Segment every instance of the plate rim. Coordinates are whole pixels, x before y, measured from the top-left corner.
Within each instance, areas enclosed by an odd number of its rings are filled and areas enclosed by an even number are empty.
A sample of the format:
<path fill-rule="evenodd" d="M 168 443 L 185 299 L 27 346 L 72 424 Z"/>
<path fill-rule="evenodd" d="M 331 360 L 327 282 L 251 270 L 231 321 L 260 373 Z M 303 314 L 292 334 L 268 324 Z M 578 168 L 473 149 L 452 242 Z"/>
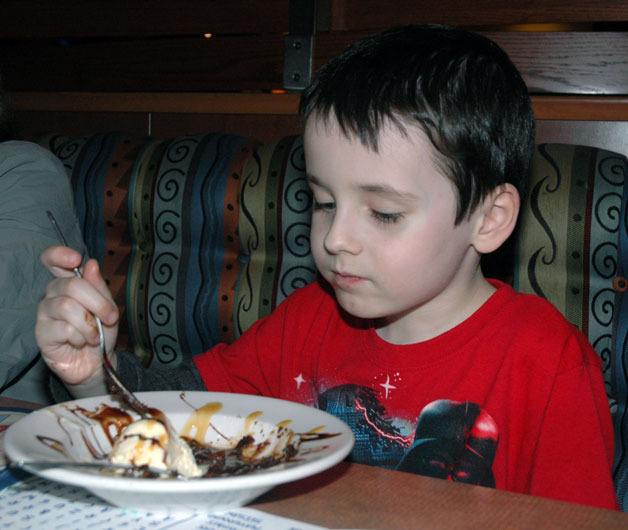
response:
<path fill-rule="evenodd" d="M 278 469 L 271 468 L 237 476 L 213 477 L 185 480 L 168 480 L 111 476 L 68 469 L 37 469 L 25 467 L 32 474 L 54 481 L 83 487 L 90 490 L 127 490 L 131 488 L 141 486 L 142 493 L 166 493 L 175 489 L 177 494 L 186 493 L 196 493 L 271 487 L 315 475 L 339 463 L 349 454 L 355 443 L 355 438 L 351 429 L 344 421 L 325 411 L 297 402 L 272 397 L 238 393 L 206 391 L 170 391 L 158 391 L 136 392 L 138 398 L 150 401 L 151 395 L 196 396 L 204 396 L 205 402 L 220 401 L 255 400 L 258 404 L 278 402 L 285 406 L 306 412 L 322 419 L 328 418 L 334 425 L 331 431 L 339 430 L 339 435 L 343 435 L 343 441 L 331 452 L 301 465 L 296 465 Z M 113 400 L 110 394 L 72 400 L 43 407 L 34 411 L 10 426 L 4 434 L 4 452 L 9 461 L 28 457 L 16 446 L 18 425 L 24 422 L 31 422 L 40 414 L 44 414 L 52 408 L 70 405 Z"/>

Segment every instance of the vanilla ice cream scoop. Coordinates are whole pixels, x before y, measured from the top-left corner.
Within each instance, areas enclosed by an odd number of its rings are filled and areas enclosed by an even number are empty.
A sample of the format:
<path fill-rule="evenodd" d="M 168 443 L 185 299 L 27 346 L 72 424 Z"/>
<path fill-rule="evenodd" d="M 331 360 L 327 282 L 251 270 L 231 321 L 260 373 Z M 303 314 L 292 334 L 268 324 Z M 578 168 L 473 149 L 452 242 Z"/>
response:
<path fill-rule="evenodd" d="M 182 440 L 172 443 L 167 430 L 162 422 L 151 418 L 144 418 L 131 423 L 123 429 L 117 438 L 109 455 L 109 460 L 116 464 L 128 464 L 139 467 L 146 466 L 156 469 L 174 471 L 185 477 L 199 477 L 203 472 L 197 465 L 190 446 Z"/>

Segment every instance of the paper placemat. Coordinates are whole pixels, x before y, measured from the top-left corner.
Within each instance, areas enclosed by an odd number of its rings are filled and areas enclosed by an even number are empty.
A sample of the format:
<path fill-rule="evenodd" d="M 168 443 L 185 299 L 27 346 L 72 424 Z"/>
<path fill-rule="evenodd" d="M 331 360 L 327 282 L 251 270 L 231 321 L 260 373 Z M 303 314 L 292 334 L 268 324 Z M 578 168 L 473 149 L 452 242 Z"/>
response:
<path fill-rule="evenodd" d="M 280 517 L 250 508 L 239 508 L 219 513 L 165 514 L 118 508 L 110 505 L 81 488 L 48 481 L 39 477 L 30 477 L 25 480 L 18 481 L 0 491 L 0 528 L 15 530 L 63 530 L 71 529 L 110 530 L 124 529 L 131 530 L 162 530 L 166 529 L 181 530 L 322 530 L 322 527 Z"/>
<path fill-rule="evenodd" d="M 25 409 L 9 407 L 2 407 L 0 410 L 0 469 L 6 466 L 6 460 L 4 455 L 3 442 L 4 433 L 9 427 L 11 425 L 23 417 L 31 411 Z"/>

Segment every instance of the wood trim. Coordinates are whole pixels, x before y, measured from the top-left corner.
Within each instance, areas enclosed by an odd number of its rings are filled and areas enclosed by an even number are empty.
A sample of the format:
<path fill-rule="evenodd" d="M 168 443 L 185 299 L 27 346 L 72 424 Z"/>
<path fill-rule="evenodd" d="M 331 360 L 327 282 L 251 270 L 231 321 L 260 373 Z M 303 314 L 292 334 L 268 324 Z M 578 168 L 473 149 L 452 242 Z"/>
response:
<path fill-rule="evenodd" d="M 102 93 L 80 92 L 17 92 L 10 94 L 14 107 L 19 111 L 97 112 L 147 112 L 213 114 L 263 114 L 296 115 L 298 111 L 299 93 L 275 94 L 190 93 Z M 586 96 L 561 96 L 537 95 L 532 98 L 536 118 L 542 120 L 624 121 L 628 121 L 628 97 Z"/>
<path fill-rule="evenodd" d="M 14 107 L 20 111 L 61 111 L 84 112 L 143 112 L 217 114 L 286 114 L 295 115 L 298 110 L 299 95 L 294 93 L 280 94 L 188 93 L 148 93 L 144 92 L 120 93 L 71 92 L 16 92 L 9 95 Z"/>
<path fill-rule="evenodd" d="M 553 96 L 539 95 L 532 97 L 535 116 L 537 120 L 570 120 L 593 121 L 628 121 L 628 97 L 586 96 Z"/>
<path fill-rule="evenodd" d="M 219 34 L 281 32 L 288 31 L 289 0 L 187 0 L 183 2 L 168 0 L 135 0 L 123 3 L 103 0 L 2 0 L 2 17 L 5 22 L 0 28 L 0 39 L 22 39 L 120 37 L 200 35 L 207 32 Z M 414 23 L 443 23 L 461 26 L 478 26 L 535 23 L 582 23 L 628 21 L 628 3 L 623 0 L 528 0 L 524 1 L 484 0 L 473 0 L 472 4 L 457 0 L 324 0 L 318 0 L 320 29 L 330 26 L 332 30 L 376 30 L 395 25 Z"/>

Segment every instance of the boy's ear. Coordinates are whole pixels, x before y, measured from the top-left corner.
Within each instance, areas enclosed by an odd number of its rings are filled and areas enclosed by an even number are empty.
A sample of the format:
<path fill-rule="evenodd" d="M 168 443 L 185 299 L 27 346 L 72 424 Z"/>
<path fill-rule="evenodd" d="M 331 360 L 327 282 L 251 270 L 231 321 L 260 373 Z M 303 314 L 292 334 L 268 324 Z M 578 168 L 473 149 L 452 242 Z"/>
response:
<path fill-rule="evenodd" d="M 515 228 L 520 207 L 520 197 L 518 191 L 512 184 L 506 183 L 495 188 L 484 200 L 479 207 L 476 232 L 474 234 L 473 246 L 479 253 L 484 254 L 492 252 L 501 246 L 508 238 Z"/>

